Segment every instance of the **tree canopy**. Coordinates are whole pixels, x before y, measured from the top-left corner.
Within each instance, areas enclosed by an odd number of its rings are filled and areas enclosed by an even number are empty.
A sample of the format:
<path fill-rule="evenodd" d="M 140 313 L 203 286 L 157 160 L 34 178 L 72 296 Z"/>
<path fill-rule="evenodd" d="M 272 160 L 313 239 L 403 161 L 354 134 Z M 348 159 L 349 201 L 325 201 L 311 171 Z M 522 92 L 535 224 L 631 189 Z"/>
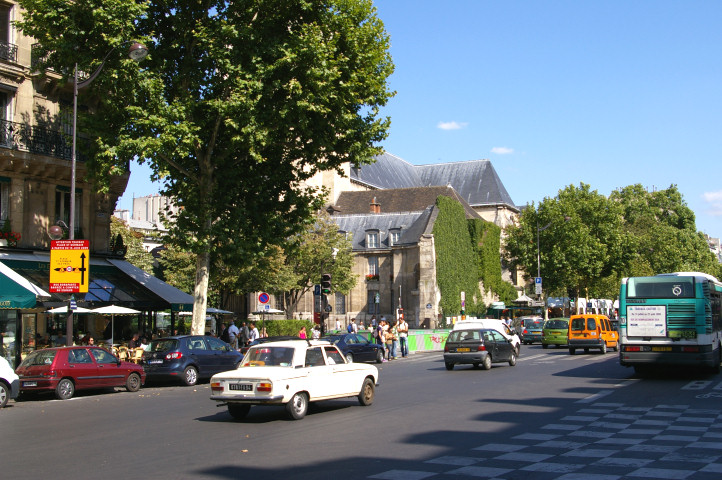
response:
<path fill-rule="evenodd" d="M 89 169 L 102 185 L 109 175 L 123 172 L 132 157 L 150 163 L 154 178 L 163 181 L 162 194 L 171 197 L 181 209 L 170 225 L 169 242 L 196 254 L 193 332 L 202 334 L 212 252 L 229 265 L 245 265 L 269 243 L 276 244 L 306 228 L 322 201 L 318 190 L 302 183 L 320 170 L 338 169 L 345 161 L 363 165 L 381 150 L 376 145 L 386 137 L 390 120 L 379 112 L 393 94 L 386 83 L 394 68 L 389 53 L 389 38 L 370 0 L 266 0 L 187 2 L 150 0 L 87 0 L 83 1 L 19 0 L 26 13 L 17 26 L 40 43 L 47 57 L 39 66 L 51 68 L 68 81 L 76 63 L 82 71 L 92 72 L 105 57 L 104 70 L 83 94 L 93 116 L 80 114 L 80 128 L 95 138 Z M 139 66 L 121 55 L 130 40 L 142 41 L 151 51 Z"/>
<path fill-rule="evenodd" d="M 620 279 L 626 276 L 654 275 L 659 273 L 695 270 L 719 276 L 720 269 L 701 234 L 696 231 L 694 213 L 688 208 L 676 186 L 648 193 L 641 185 L 633 185 L 614 191 L 608 198 L 591 190 L 590 186 L 582 183 L 578 187 L 571 185 L 559 191 L 556 197 L 543 199 L 538 205 L 532 204 L 522 211 L 518 225 L 508 228 L 504 247 L 504 255 L 510 265 L 522 269 L 528 278 L 535 276 L 539 267 L 545 293 L 554 296 L 591 296 L 599 298 L 615 298 L 618 294 Z"/>

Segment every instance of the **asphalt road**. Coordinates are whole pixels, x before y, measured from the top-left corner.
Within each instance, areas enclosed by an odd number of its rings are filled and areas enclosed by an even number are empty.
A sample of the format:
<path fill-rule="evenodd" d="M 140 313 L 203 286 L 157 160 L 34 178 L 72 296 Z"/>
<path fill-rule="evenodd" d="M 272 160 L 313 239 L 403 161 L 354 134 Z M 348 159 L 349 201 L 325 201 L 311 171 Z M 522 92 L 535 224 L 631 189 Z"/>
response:
<path fill-rule="evenodd" d="M 641 445 L 652 451 L 660 441 L 667 448 L 685 449 L 690 443 L 705 440 L 722 449 L 722 427 L 697 417 L 722 416 L 722 376 L 668 371 L 651 378 L 635 378 L 633 371 L 620 366 L 615 352 L 569 355 L 565 349 L 546 349 L 525 345 L 516 367 L 496 363 L 489 372 L 462 365 L 446 372 L 441 353 L 423 353 L 379 365 L 381 373 L 374 404 L 364 408 L 354 399 L 318 403 L 301 422 L 289 420 L 283 408 L 254 406 L 244 422 L 233 421 L 227 411 L 209 400 L 210 390 L 207 382 L 191 388 L 173 385 L 147 386 L 138 392 L 82 393 L 69 401 L 55 401 L 50 397 L 14 402 L 0 412 L 0 471 L 4 479 L 68 478 L 81 479 L 115 478 L 234 479 L 239 478 L 342 479 L 370 478 L 410 480 L 456 478 L 460 475 L 491 478 L 561 478 L 566 475 L 603 471 L 623 477 L 634 467 L 655 468 L 656 478 L 664 478 L 659 471 L 671 471 L 672 478 L 718 478 L 722 470 L 722 461 L 711 453 L 695 463 L 670 465 L 667 457 L 621 451 L 619 444 Z M 667 423 L 663 430 L 699 431 L 695 440 L 689 434 L 647 439 L 648 432 L 635 427 L 650 422 L 644 415 L 659 415 Z M 594 442 L 594 455 L 611 458 L 580 463 L 577 452 Z M 547 438 L 555 441 L 554 463 L 539 442 Z M 686 411 L 669 420 L 669 409 Z M 631 418 L 623 413 L 645 411 Z M 613 465 L 635 461 L 634 466 Z"/>

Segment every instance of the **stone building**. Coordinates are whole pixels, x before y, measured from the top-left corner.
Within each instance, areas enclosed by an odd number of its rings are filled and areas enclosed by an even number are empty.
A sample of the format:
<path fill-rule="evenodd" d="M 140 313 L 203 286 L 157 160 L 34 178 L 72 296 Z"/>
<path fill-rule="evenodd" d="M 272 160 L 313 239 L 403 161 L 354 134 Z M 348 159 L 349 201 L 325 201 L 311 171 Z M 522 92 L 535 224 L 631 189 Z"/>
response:
<path fill-rule="evenodd" d="M 145 312 L 191 310 L 193 298 L 156 279 L 110 252 L 110 217 L 128 182 L 128 174 L 114 177 L 107 193 L 99 193 L 86 178 L 86 161 L 81 149 L 72 163 L 73 103 L 73 83 L 63 82 L 55 72 L 40 72 L 35 68 L 34 41 L 15 28 L 13 23 L 22 13 L 16 2 L 0 2 L 0 354 L 16 365 L 22 354 L 36 347 L 37 337 L 67 328 L 66 315 L 48 314 L 48 310 L 55 307 L 68 307 L 72 294 L 49 292 L 51 227 L 68 237 L 71 228 L 76 239 L 89 240 L 89 255 L 84 266 L 87 270 L 88 292 L 74 295 L 78 307 L 93 308 L 111 305 L 130 307 Z M 74 316 L 69 331 L 102 335 L 105 317 L 87 314 Z M 74 226 L 70 220 L 72 164 L 76 166 Z M 141 325 L 152 328 L 144 314 L 134 318 L 134 329 Z M 121 328 L 131 321 L 127 319 L 115 321 L 115 326 Z M 79 144 L 89 140 L 81 131 L 77 133 Z M 79 99 L 79 111 L 83 112 L 82 95 Z M 114 338 L 123 338 L 120 329 Z"/>
<path fill-rule="evenodd" d="M 336 294 L 331 302 L 333 309 L 330 318 L 332 325 L 338 317 L 347 323 L 352 317 L 367 324 L 372 316 L 394 316 L 398 307 L 403 307 L 405 315 L 411 325 L 432 326 L 438 317 L 439 292 L 436 282 L 434 237 L 432 231 L 437 212 L 434 205 L 439 195 L 449 196 L 463 205 L 468 218 L 480 218 L 493 223 L 503 229 L 516 221 L 520 210 L 514 204 L 490 161 L 480 160 L 429 165 L 414 165 L 392 154 L 385 153 L 376 157 L 374 163 L 357 167 L 346 163 L 343 176 L 333 172 L 322 172 L 309 181 L 310 185 L 325 187 L 329 192 L 328 211 L 341 231 L 352 237 L 355 260 L 354 272 L 359 278 L 359 284 L 347 295 Z M 504 270 L 504 279 L 515 283 L 519 276 Z M 308 311 L 300 311 L 299 316 L 306 317 L 312 314 Z M 308 300 L 298 305 L 314 305 Z M 494 299 L 484 298 L 487 303 Z"/>

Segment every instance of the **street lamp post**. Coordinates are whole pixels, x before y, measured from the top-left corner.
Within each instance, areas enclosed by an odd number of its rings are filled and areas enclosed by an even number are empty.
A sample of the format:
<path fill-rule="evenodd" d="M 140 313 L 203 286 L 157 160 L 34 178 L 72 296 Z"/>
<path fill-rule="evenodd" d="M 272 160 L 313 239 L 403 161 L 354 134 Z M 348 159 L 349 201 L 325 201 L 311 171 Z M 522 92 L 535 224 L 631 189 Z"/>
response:
<path fill-rule="evenodd" d="M 74 68 L 73 95 L 73 113 L 72 136 L 71 159 L 71 172 L 69 226 L 68 233 L 70 240 L 74 240 L 75 236 L 76 170 L 77 117 L 77 106 L 78 90 L 89 86 L 92 82 L 101 72 L 109 56 L 118 47 L 113 47 L 105 56 L 100 65 L 87 79 L 79 83 L 78 80 L 78 65 L 75 61 Z M 128 53 L 129 57 L 135 61 L 139 61 L 146 57 L 148 53 L 147 47 L 135 41 L 131 46 Z M 66 325 L 66 336 L 67 346 L 73 345 L 73 311 L 69 307 Z M 125 41 L 123 44 L 130 43 Z"/>

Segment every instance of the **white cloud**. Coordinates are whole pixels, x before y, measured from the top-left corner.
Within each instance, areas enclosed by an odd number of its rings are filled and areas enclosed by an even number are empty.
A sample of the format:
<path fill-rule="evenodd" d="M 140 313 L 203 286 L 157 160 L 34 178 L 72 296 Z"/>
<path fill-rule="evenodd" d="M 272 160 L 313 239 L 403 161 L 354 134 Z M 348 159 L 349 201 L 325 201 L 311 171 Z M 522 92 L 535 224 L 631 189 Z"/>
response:
<path fill-rule="evenodd" d="M 704 192 L 703 197 L 704 201 L 709 205 L 709 214 L 713 216 L 722 216 L 722 190 L 715 192 Z"/>
<path fill-rule="evenodd" d="M 465 122 L 460 122 L 453 121 L 449 122 L 439 122 L 436 127 L 442 130 L 458 130 L 464 128 L 469 124 Z"/>
<path fill-rule="evenodd" d="M 514 149 L 505 147 L 493 147 L 490 152 L 496 154 L 501 155 L 506 155 L 514 153 Z"/>

